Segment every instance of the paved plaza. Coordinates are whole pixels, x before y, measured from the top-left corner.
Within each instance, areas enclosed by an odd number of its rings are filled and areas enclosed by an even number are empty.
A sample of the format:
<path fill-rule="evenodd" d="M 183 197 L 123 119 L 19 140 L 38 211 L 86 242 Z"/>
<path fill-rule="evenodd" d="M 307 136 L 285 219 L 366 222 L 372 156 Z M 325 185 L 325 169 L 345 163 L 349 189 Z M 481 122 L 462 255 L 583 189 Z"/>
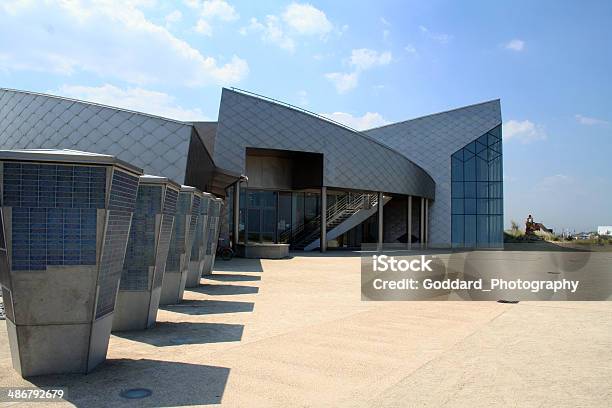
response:
<path fill-rule="evenodd" d="M 89 375 L 47 376 L 24 380 L 12 369 L 4 322 L 0 321 L 0 387 L 66 387 L 65 404 L 86 407 L 227 405 L 232 407 L 315 406 L 437 407 L 444 406 L 598 407 L 611 405 L 612 394 L 612 302 L 522 302 L 514 305 L 491 302 L 361 302 L 360 297 L 360 258 L 353 253 L 331 253 L 327 255 L 296 253 L 290 260 L 247 260 L 217 261 L 213 275 L 203 280 L 201 287 L 184 292 L 186 299 L 181 305 L 162 307 L 156 328 L 145 331 L 115 333 L 111 337 L 107 361 Z M 154 392 L 149 398 L 128 401 L 120 396 L 121 390 L 146 387 Z"/>

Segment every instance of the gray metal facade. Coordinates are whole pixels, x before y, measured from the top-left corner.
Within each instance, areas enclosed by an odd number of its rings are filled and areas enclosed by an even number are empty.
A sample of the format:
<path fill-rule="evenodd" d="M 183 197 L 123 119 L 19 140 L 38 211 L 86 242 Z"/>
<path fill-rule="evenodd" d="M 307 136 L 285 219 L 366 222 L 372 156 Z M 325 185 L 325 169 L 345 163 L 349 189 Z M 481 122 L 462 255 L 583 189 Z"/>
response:
<path fill-rule="evenodd" d="M 116 155 L 119 159 L 143 168 L 146 173 L 167 177 L 183 184 L 187 173 L 191 185 L 208 186 L 215 169 L 243 175 L 246 169 L 246 148 L 254 148 L 323 153 L 323 185 L 334 188 L 393 193 L 426 197 L 432 199 L 429 234 L 431 243 L 451 243 L 451 178 L 450 158 L 453 153 L 501 123 L 500 102 L 496 100 L 360 132 L 352 130 L 291 107 L 234 90 L 223 89 L 218 122 L 185 123 L 140 113 L 69 99 L 28 92 L 0 89 L 0 149 L 46 148 L 66 148 Z M 193 154 L 188 164 L 188 156 L 195 148 L 193 140 L 200 140 L 207 154 Z M 202 157 L 210 155 L 215 163 L 205 164 Z"/>
<path fill-rule="evenodd" d="M 192 128 L 189 124 L 140 113 L 69 99 L 28 92 L 4 89 L 0 89 L 0 149 L 31 149 L 35 148 L 70 149 L 113 155 L 122 160 L 142 168 L 146 173 L 167 177 L 180 183 L 184 181 L 190 137 Z"/>
<path fill-rule="evenodd" d="M 328 187 L 415 195 L 434 198 L 435 189 L 433 180 L 424 170 L 401 154 L 359 133 L 292 108 L 235 91 L 224 89 L 222 94 L 213 159 L 217 166 L 236 173 L 245 173 L 246 148 L 251 147 L 320 153 L 324 155 L 323 184 Z"/>
<path fill-rule="evenodd" d="M 366 134 L 378 140 L 404 155 L 423 168 L 433 177 L 436 187 L 436 198 L 430 209 L 430 243 L 435 244 L 451 244 L 451 155 L 455 152 L 495 127 L 501 124 L 501 109 L 499 100 L 491 101 L 393 124 L 365 131 Z"/>

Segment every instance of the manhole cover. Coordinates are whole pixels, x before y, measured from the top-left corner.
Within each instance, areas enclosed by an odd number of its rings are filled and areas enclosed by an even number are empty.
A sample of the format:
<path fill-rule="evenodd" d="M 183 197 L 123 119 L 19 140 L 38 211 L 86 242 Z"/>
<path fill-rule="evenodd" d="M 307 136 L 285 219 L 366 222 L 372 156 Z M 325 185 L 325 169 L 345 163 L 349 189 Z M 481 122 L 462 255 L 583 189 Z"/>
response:
<path fill-rule="evenodd" d="M 517 300 L 502 300 L 504 299 L 496 301 L 499 303 L 514 304 L 516 304 L 520 302 Z"/>
<path fill-rule="evenodd" d="M 152 395 L 152 391 L 150 389 L 142 388 L 133 388 L 135 389 L 130 389 L 122 391 L 120 394 L 121 397 L 129 399 L 140 399 L 148 397 Z"/>

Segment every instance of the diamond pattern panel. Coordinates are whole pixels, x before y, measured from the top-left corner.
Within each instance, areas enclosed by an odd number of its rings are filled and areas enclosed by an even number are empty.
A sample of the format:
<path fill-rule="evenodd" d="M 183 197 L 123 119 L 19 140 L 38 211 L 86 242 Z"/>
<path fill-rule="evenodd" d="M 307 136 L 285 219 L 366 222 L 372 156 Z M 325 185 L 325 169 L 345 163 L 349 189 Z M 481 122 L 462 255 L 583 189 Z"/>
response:
<path fill-rule="evenodd" d="M 499 99 L 454 110 L 381 127 L 365 131 L 366 134 L 378 140 L 401 153 L 426 170 L 432 177 L 436 184 L 435 200 L 430 207 L 430 243 L 435 244 L 451 244 L 451 155 L 455 152 L 495 127 L 501 124 L 501 111 Z"/>
<path fill-rule="evenodd" d="M 115 155 L 120 159 L 144 169 L 146 173 L 164 176 L 180 182 L 184 181 L 186 162 L 191 130 L 190 125 L 170 120 L 133 112 L 51 96 L 11 90 L 0 89 L 0 149 L 50 148 L 63 148 Z"/>
<path fill-rule="evenodd" d="M 224 89 L 222 95 L 214 154 L 214 161 L 217 166 L 236 173 L 245 173 L 245 148 L 250 147 L 324 153 L 324 184 L 329 187 L 348 188 L 369 191 L 380 191 L 434 197 L 434 184 L 431 178 L 419 167 L 397 152 L 361 134 L 299 111 L 265 100 L 230 90 Z"/>

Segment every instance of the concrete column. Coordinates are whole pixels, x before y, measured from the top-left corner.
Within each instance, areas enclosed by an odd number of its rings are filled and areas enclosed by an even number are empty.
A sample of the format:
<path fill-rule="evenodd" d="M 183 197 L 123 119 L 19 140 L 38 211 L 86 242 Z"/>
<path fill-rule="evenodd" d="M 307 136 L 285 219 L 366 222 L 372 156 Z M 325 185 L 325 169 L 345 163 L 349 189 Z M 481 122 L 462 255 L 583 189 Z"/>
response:
<path fill-rule="evenodd" d="M 384 224 L 383 211 L 384 204 L 383 197 L 383 193 L 379 191 L 378 196 L 378 250 L 382 249 L 383 245 L 383 237 L 384 239 L 383 230 L 383 222 Z"/>
<path fill-rule="evenodd" d="M 412 237 L 412 196 L 408 196 L 407 199 L 407 248 L 411 248 L 412 247 L 411 243 Z"/>
<path fill-rule="evenodd" d="M 239 226 L 240 218 L 239 214 L 240 206 L 239 199 L 240 201 L 240 180 L 234 184 L 233 195 L 233 225 L 232 242 L 234 250 L 235 250 L 239 241 Z"/>
<path fill-rule="evenodd" d="M 423 247 L 425 243 L 425 223 L 426 225 L 425 216 L 425 198 L 421 197 L 420 202 L 421 203 L 420 208 L 419 228 L 420 234 L 420 246 Z"/>
<path fill-rule="evenodd" d="M 327 190 L 325 186 L 321 186 L 321 214 L 320 221 L 321 219 L 320 236 L 320 252 L 326 252 L 327 246 Z"/>

